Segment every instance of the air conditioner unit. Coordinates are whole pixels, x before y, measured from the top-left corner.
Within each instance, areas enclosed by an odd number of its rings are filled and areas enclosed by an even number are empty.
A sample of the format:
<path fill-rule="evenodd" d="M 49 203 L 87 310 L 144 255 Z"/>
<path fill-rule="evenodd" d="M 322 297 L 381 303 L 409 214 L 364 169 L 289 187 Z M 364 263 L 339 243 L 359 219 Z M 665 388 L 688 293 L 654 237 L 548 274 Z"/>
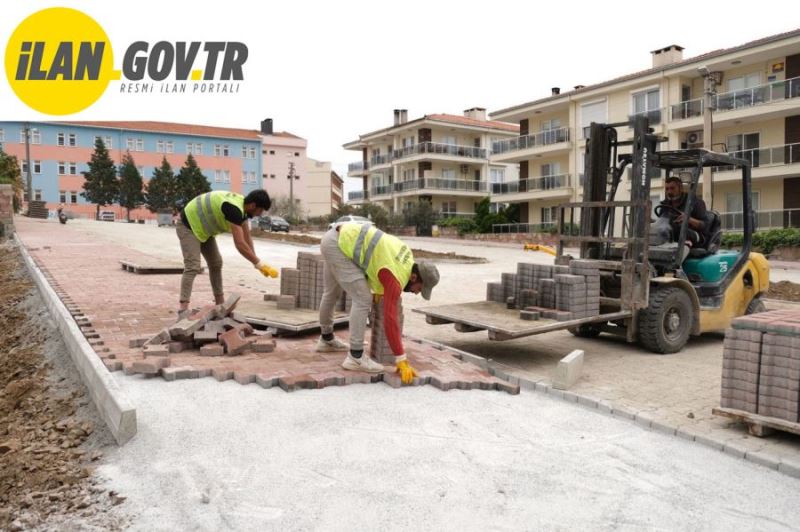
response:
<path fill-rule="evenodd" d="M 703 130 L 698 130 L 696 131 L 692 131 L 687 133 L 686 139 L 687 147 L 691 149 L 694 148 L 699 148 L 703 146 L 704 139 L 703 138 Z"/>

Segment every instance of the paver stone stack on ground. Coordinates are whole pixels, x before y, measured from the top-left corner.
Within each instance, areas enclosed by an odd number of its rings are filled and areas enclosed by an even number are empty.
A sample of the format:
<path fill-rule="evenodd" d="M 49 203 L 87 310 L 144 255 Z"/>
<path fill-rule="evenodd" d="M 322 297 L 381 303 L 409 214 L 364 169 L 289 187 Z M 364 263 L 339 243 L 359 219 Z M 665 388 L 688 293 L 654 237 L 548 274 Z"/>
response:
<path fill-rule="evenodd" d="M 315 310 L 319 309 L 324 290 L 324 260 L 321 254 L 305 252 L 299 252 L 297 258 L 297 268 L 282 268 L 281 275 L 280 295 L 277 299 L 279 309 L 288 310 L 296 308 Z M 337 303 L 336 310 L 349 312 L 351 304 L 350 296 L 343 292 L 341 298 Z M 269 299 L 274 296 L 268 295 L 264 299 Z"/>
<path fill-rule="evenodd" d="M 594 316 L 600 314 L 600 270 L 597 261 L 578 259 L 572 259 L 568 265 L 544 265 L 528 263 L 517 263 L 517 273 L 502 273 L 500 282 L 487 283 L 487 300 L 506 304 L 510 308 L 520 309 L 520 318 L 525 320 L 552 319 L 563 321 Z"/>
<path fill-rule="evenodd" d="M 721 407 L 765 417 L 776 421 L 789 422 L 800 432 L 800 311 L 793 309 L 783 309 L 739 317 L 733 320 L 731 328 L 726 331 L 724 344 L 721 395 Z"/>
<path fill-rule="evenodd" d="M 390 346 L 385 333 L 384 318 L 384 305 L 383 296 L 375 298 L 372 306 L 370 322 L 371 330 L 369 349 L 369 353 L 371 357 L 383 365 L 392 366 L 395 362 L 395 356 Z M 401 336 L 403 332 L 404 316 L 402 302 L 402 297 L 398 301 L 397 314 Z"/>
<path fill-rule="evenodd" d="M 0 184 L 0 236 L 10 237 L 13 232 L 13 187 L 9 184 Z"/>
<path fill-rule="evenodd" d="M 231 356 L 240 355 L 250 352 L 263 353 L 272 352 L 277 344 L 269 332 L 256 331 L 248 324 L 233 319 L 229 316 L 241 297 L 232 293 L 223 304 L 206 306 L 149 338 L 132 339 L 129 344 L 131 348 L 142 347 L 143 360 L 134 362 L 129 372 L 150 375 L 155 375 L 170 365 L 169 355 L 198 348 L 200 356 Z"/>

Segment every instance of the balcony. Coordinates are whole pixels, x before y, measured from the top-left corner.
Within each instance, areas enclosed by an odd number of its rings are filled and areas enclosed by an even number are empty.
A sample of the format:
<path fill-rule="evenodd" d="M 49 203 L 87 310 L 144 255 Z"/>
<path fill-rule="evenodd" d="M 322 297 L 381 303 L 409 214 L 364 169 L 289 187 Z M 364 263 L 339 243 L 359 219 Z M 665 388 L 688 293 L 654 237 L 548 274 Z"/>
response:
<path fill-rule="evenodd" d="M 487 156 L 487 149 L 476 147 L 427 142 L 417 144 L 394 150 L 393 155 L 393 159 L 400 159 L 423 155 L 438 155 L 463 158 L 478 159 L 485 159 Z M 429 157 L 420 157 L 423 159 Z"/>
<path fill-rule="evenodd" d="M 698 117 L 702 116 L 704 108 L 703 102 L 703 98 L 698 98 L 696 99 L 690 100 L 678 103 L 671 106 L 671 120 L 673 121 L 686 119 L 694 117 Z"/>
<path fill-rule="evenodd" d="M 716 108 L 716 112 L 722 112 L 780 101 L 800 96 L 800 76 L 786 80 L 778 81 L 745 89 L 723 93 L 719 93 L 715 96 Z"/>
<path fill-rule="evenodd" d="M 486 195 L 488 188 L 487 183 L 483 181 L 466 180 L 462 180 L 446 178 L 425 178 L 399 182 L 394 184 L 394 190 L 398 193 L 405 193 L 419 191 L 423 190 L 427 191 L 444 192 L 445 194 L 462 195 L 474 195 L 472 194 Z"/>
<path fill-rule="evenodd" d="M 393 186 L 390 184 L 385 185 L 381 185 L 373 186 L 369 192 L 369 198 L 373 199 L 377 199 L 378 197 L 385 196 L 392 196 L 392 190 Z"/>
<path fill-rule="evenodd" d="M 530 155 L 569 148 L 570 138 L 570 128 L 562 128 L 544 131 L 539 132 L 493 143 L 492 149 L 493 160 L 511 162 L 523 160 L 527 159 Z"/>
<path fill-rule="evenodd" d="M 800 143 L 790 144 L 727 152 L 728 155 L 746 160 L 752 165 L 752 178 L 778 177 L 789 172 L 784 166 L 795 164 L 800 164 Z M 712 167 L 716 180 L 738 179 L 738 174 L 733 166 Z"/>
<path fill-rule="evenodd" d="M 348 202 L 357 203 L 363 202 L 363 201 L 367 200 L 369 196 L 368 191 L 363 190 L 359 191 L 352 191 L 348 193 Z"/>
<path fill-rule="evenodd" d="M 369 166 L 365 161 L 356 161 L 358 162 L 348 163 L 348 177 L 357 177 L 361 176 L 368 170 Z"/>
<path fill-rule="evenodd" d="M 374 170 L 381 166 L 388 165 L 392 162 L 393 158 L 393 154 L 377 154 L 370 157 L 369 168 Z"/>
<path fill-rule="evenodd" d="M 492 233 L 555 233 L 558 226 L 557 222 L 543 222 L 541 223 L 518 223 L 496 224 L 492 224 Z"/>
<path fill-rule="evenodd" d="M 778 228 L 800 228 L 800 209 L 785 209 L 781 210 L 756 211 L 755 216 L 756 230 L 762 230 Z M 733 231 L 739 231 L 743 230 L 743 222 L 744 216 L 742 212 L 728 212 L 720 213 L 721 223 L 722 230 Z"/>
<path fill-rule="evenodd" d="M 632 123 L 635 118 L 639 116 L 646 116 L 649 121 L 649 126 L 657 125 L 662 123 L 665 112 L 665 108 L 657 109 L 644 111 L 639 113 L 635 113 L 628 116 L 629 123 L 631 123 L 629 127 L 632 127 Z"/>
<path fill-rule="evenodd" d="M 571 180 L 570 174 L 560 174 L 520 180 L 503 183 L 491 183 L 491 195 L 503 196 L 516 194 L 519 197 L 509 197 L 497 198 L 501 201 L 522 201 L 526 199 L 536 198 L 559 197 L 566 197 L 572 195 Z"/>

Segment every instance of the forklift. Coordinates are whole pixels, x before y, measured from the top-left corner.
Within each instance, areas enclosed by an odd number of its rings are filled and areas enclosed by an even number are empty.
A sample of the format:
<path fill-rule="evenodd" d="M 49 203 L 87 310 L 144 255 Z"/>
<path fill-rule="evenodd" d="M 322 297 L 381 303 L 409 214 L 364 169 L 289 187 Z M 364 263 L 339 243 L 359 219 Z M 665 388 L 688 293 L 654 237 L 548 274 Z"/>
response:
<path fill-rule="evenodd" d="M 631 310 L 630 317 L 612 322 L 589 323 L 569 328 L 574 335 L 593 338 L 603 332 L 623 334 L 629 342 L 639 341 L 643 347 L 656 353 L 673 353 L 681 350 L 691 336 L 726 329 L 735 317 L 765 310 L 761 296 L 769 288 L 769 264 L 762 254 L 751 252 L 755 218 L 751 205 L 751 169 L 749 161 L 702 149 L 657 152 L 658 143 L 667 140 L 653 134 L 644 115 L 633 120 L 633 140 L 619 141 L 617 128 L 628 124 L 591 124 L 587 144 L 584 201 L 562 205 L 559 210 L 559 241 L 556 264 L 567 264 L 571 258 L 564 254 L 565 243 L 580 243 L 580 257 L 601 261 L 601 314 L 620 309 Z M 743 243 L 741 251 L 721 250 L 720 215 L 707 209 L 703 242 L 691 248 L 684 260 L 684 246 L 689 228 L 689 216 L 696 201 L 700 177 L 705 167 L 727 167 L 739 172 L 743 202 Z M 655 225 L 680 213 L 667 204 L 652 208 L 650 200 L 651 179 L 673 175 L 688 180 L 684 216 L 675 242 L 651 242 Z M 614 201 L 627 165 L 631 167 L 630 202 Z M 581 213 L 579 235 L 569 235 L 567 217 L 573 222 L 577 213 Z M 631 144 L 631 154 L 618 154 L 618 147 Z M 622 223 L 621 231 L 614 231 L 619 217 Z M 659 219 L 651 220 L 651 211 Z"/>
<path fill-rule="evenodd" d="M 631 122 L 590 125 L 585 158 L 585 177 L 582 201 L 559 205 L 555 265 L 568 265 L 574 257 L 566 253 L 568 246 L 578 247 L 579 258 L 595 261 L 600 269 L 600 313 L 596 316 L 560 321 L 550 320 L 526 321 L 500 303 L 484 301 L 415 309 L 431 324 L 455 323 L 456 330 L 463 332 L 487 330 L 490 340 L 505 340 L 566 329 L 578 337 L 593 338 L 603 333 L 619 335 L 655 353 L 664 354 L 680 351 L 691 336 L 726 329 L 735 317 L 765 310 L 760 296 L 769 288 L 769 265 L 764 256 L 751 250 L 755 219 L 751 206 L 751 170 L 749 161 L 702 149 L 658 152 L 658 144 L 667 140 L 652 133 L 647 116 L 637 116 Z M 740 173 L 743 204 L 743 245 L 740 251 L 722 250 L 719 213 L 708 210 L 704 230 L 706 238 L 684 256 L 684 245 L 689 229 L 689 215 L 696 200 L 700 176 L 704 167 L 731 167 Z M 677 214 L 669 205 L 660 205 L 653 211 L 650 197 L 651 179 L 662 177 L 666 179 L 674 174 L 688 181 L 684 216 L 675 241 L 656 241 L 659 226 Z M 630 166 L 630 200 L 617 200 L 616 196 Z M 620 140 L 621 128 L 632 128 L 632 140 Z M 631 146 L 631 154 L 617 153 L 622 146 Z"/>

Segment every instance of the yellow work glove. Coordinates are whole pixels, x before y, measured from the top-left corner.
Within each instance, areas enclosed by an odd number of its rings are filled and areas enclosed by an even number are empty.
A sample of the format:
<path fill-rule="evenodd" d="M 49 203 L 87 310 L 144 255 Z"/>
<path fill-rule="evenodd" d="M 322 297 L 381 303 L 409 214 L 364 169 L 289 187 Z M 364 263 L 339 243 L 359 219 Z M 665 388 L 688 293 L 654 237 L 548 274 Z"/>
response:
<path fill-rule="evenodd" d="M 413 380 L 417 375 L 416 371 L 410 366 L 407 359 L 405 355 L 400 355 L 402 356 L 397 357 L 396 368 L 397 373 L 400 375 L 401 381 L 404 384 L 411 384 Z"/>
<path fill-rule="evenodd" d="M 277 278 L 279 274 L 278 270 L 277 270 L 266 263 L 260 260 L 254 267 L 259 270 L 265 277 Z"/>

